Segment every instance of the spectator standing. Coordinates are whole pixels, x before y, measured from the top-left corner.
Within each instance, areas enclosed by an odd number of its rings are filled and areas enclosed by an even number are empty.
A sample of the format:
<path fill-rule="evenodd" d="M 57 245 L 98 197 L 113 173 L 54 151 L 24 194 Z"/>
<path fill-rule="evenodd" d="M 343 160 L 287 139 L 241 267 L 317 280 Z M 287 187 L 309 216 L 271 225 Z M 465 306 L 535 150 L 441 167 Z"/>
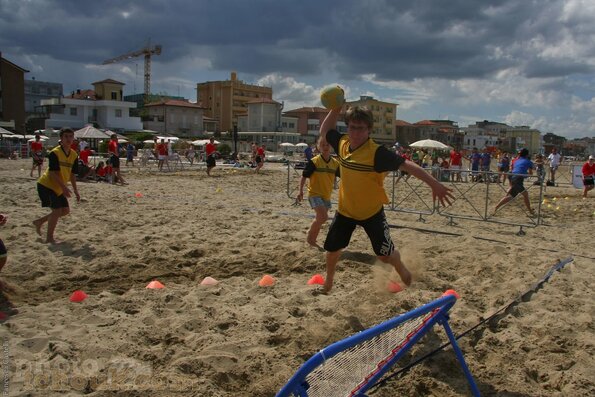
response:
<path fill-rule="evenodd" d="M 582 168 L 583 182 L 583 198 L 587 198 L 587 192 L 595 188 L 595 156 L 590 155 L 587 161 L 583 164 Z"/>
<path fill-rule="evenodd" d="M 133 165 L 134 166 L 133 160 L 134 158 L 134 154 L 135 146 L 130 142 L 129 141 L 126 147 L 126 166 L 130 165 L 129 164 L 129 163 Z"/>
<path fill-rule="evenodd" d="M 549 164 L 550 176 L 549 181 L 554 184 L 555 184 L 555 178 L 556 172 L 561 162 L 561 155 L 558 153 L 556 148 L 553 148 L 551 153 L 550 154 L 547 159 Z"/>
<path fill-rule="evenodd" d="M 450 153 L 449 167 L 451 171 L 450 176 L 451 174 L 451 181 L 455 182 L 455 177 L 457 182 L 461 182 L 462 180 L 461 178 L 462 160 L 463 157 L 462 154 L 458 148 L 454 148 Z"/>

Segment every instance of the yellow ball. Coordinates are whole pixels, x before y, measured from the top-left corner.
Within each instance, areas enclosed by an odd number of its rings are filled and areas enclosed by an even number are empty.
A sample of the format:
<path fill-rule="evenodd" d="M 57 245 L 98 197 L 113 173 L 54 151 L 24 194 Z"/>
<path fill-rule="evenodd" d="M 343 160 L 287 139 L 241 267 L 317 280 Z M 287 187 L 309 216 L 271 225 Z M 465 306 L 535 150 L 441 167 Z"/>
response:
<path fill-rule="evenodd" d="M 321 102 L 324 107 L 330 110 L 335 109 L 341 108 L 345 101 L 344 94 L 344 90 L 339 86 L 329 86 L 322 89 L 320 95 Z"/>

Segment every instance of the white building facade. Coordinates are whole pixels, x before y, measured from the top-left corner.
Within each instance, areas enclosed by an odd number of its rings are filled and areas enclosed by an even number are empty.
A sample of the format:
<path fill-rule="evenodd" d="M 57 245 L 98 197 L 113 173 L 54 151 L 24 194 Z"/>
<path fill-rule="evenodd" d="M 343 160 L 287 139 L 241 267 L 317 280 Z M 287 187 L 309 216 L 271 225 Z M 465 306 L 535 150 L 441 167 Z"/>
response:
<path fill-rule="evenodd" d="M 61 128 L 66 126 L 75 129 L 79 129 L 90 123 L 95 125 L 99 128 L 108 129 L 115 132 L 138 131 L 143 129 L 142 123 L 140 117 L 130 117 L 130 109 L 136 108 L 136 103 L 116 100 L 100 100 L 65 98 L 55 98 L 41 101 L 41 105 L 46 109 L 46 113 L 49 117 L 45 121 L 45 128 Z"/>

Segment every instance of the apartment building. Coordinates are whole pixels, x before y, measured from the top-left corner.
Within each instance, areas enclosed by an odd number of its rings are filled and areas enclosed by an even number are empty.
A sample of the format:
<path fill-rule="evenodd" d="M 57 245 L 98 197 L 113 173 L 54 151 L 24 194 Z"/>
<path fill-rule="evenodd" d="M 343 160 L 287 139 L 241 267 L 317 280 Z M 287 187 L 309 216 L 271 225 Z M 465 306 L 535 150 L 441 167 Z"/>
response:
<path fill-rule="evenodd" d="M 374 119 L 373 129 L 370 136 L 378 143 L 393 145 L 396 141 L 396 136 L 395 123 L 397 115 L 397 104 L 377 100 L 370 96 L 360 96 L 360 99 L 356 101 L 350 101 L 346 103 L 351 106 L 365 106 L 372 111 Z"/>
<path fill-rule="evenodd" d="M 2 57 L 2 53 L 0 51 L 0 127 L 19 133 L 25 133 L 25 101 L 24 74 L 29 72 L 29 71 L 13 63 Z"/>
<path fill-rule="evenodd" d="M 79 129 L 88 124 L 93 124 L 99 128 L 108 129 L 116 132 L 135 131 L 143 130 L 140 118 L 131 116 L 130 111 L 136 107 L 136 103 L 123 101 L 123 83 L 109 79 L 93 83 L 95 90 L 78 90 L 67 97 L 48 99 L 41 101 L 42 111 L 46 128 L 60 128 L 64 126 Z"/>
<path fill-rule="evenodd" d="M 24 84 L 25 94 L 25 113 L 30 114 L 36 112 L 36 108 L 40 106 L 43 99 L 59 98 L 63 96 L 63 84 L 61 83 L 40 81 L 33 79 L 29 80 L 25 80 Z"/>
<path fill-rule="evenodd" d="M 527 126 L 509 126 L 506 130 L 506 138 L 511 139 L 517 142 L 515 150 L 517 150 L 524 147 L 528 149 L 531 154 L 542 153 L 542 140 L 541 133 L 539 130 L 531 128 Z"/>
<path fill-rule="evenodd" d="M 219 127 L 221 131 L 233 131 L 233 126 L 238 124 L 238 116 L 243 116 L 247 115 L 247 103 L 260 98 L 272 99 L 272 88 L 262 86 L 247 84 L 242 81 L 237 79 L 237 73 L 231 72 L 230 80 L 220 81 L 211 81 L 197 84 L 197 102 L 205 108 L 205 116 L 214 119 L 219 122 Z"/>
<path fill-rule="evenodd" d="M 261 98 L 246 102 L 247 111 L 246 115 L 238 116 L 238 131 L 260 131 L 264 132 L 277 131 L 282 131 L 282 115 L 283 104 L 268 98 Z"/>
<path fill-rule="evenodd" d="M 205 130 L 203 117 L 204 109 L 202 106 L 182 100 L 167 99 L 157 102 L 150 103 L 145 105 L 145 113 L 143 116 L 143 125 L 145 129 L 156 131 L 163 134 L 168 133 L 183 137 L 195 137 L 202 136 Z"/>
<path fill-rule="evenodd" d="M 395 120 L 395 139 L 399 144 L 403 146 L 407 146 L 414 142 L 420 140 L 420 133 L 419 128 L 415 125 L 402 120 Z"/>

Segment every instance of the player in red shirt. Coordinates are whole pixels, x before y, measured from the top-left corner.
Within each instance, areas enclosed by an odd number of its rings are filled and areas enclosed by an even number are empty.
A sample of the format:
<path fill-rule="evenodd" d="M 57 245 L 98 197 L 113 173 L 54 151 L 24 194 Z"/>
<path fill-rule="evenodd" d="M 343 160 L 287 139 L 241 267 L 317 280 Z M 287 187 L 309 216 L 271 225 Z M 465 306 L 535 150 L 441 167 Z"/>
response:
<path fill-rule="evenodd" d="M 583 198 L 587 198 L 587 192 L 595 188 L 595 156 L 590 155 L 587 162 L 584 163 L 582 167 L 583 183 L 584 188 L 583 189 Z"/>
<path fill-rule="evenodd" d="M 163 140 L 162 138 L 160 143 L 156 144 L 156 150 L 158 161 L 158 170 L 162 172 L 164 163 L 167 165 L 167 166 L 169 170 L 168 157 L 168 149 L 164 139 Z"/>
<path fill-rule="evenodd" d="M 41 169 L 44 161 L 43 152 L 43 145 L 40 139 L 40 135 L 36 133 L 35 137 L 35 141 L 31 142 L 31 153 L 33 161 L 32 170 L 31 168 L 30 177 L 33 177 L 33 172 L 36 167 L 38 171 L 38 179 L 41 175 Z"/>
<path fill-rule="evenodd" d="M 451 171 L 451 179 L 454 183 L 455 179 L 456 174 L 456 181 L 461 183 L 462 179 L 461 177 L 462 161 L 463 157 L 461 151 L 454 148 L 450 153 L 450 157 L 449 168 Z"/>
<path fill-rule="evenodd" d="M 262 146 L 257 148 L 257 152 L 255 160 L 256 162 L 256 173 L 259 173 L 259 170 L 263 167 L 265 159 L 265 145 L 263 144 Z"/>
<path fill-rule="evenodd" d="M 108 163 L 112 166 L 114 175 L 113 183 L 117 183 L 118 181 L 123 184 L 127 184 L 121 174 L 120 171 L 119 146 L 118 141 L 117 134 L 112 134 L 110 140 L 108 144 L 108 153 L 110 156 Z"/>
<path fill-rule="evenodd" d="M 214 138 L 210 138 L 210 142 L 206 144 L 205 148 L 206 160 L 207 170 L 207 174 L 210 176 L 211 169 L 215 167 L 216 165 L 216 161 L 215 156 L 217 152 L 216 150 L 216 146 L 214 143 Z"/>
<path fill-rule="evenodd" d="M 92 149 L 91 151 L 88 147 L 85 147 L 85 148 L 81 150 L 79 154 L 79 158 L 83 163 L 84 164 L 88 166 L 88 161 L 89 157 L 92 153 Z"/>

